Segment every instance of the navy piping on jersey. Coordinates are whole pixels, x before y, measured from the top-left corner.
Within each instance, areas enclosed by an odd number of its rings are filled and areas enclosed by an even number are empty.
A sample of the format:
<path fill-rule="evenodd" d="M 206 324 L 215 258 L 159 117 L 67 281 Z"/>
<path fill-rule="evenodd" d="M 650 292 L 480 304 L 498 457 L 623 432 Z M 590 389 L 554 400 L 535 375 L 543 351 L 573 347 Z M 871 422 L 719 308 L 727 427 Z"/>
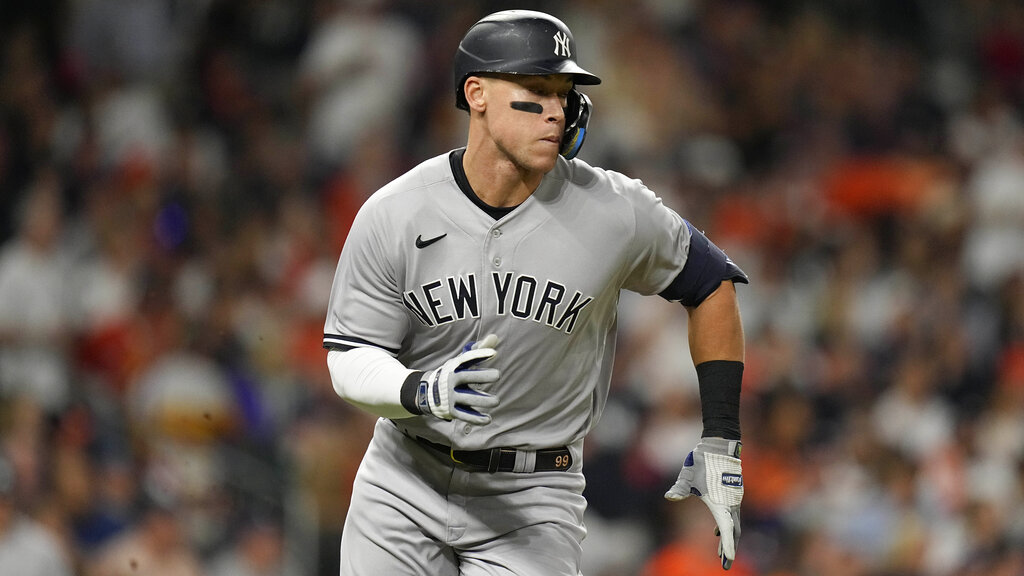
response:
<path fill-rule="evenodd" d="M 472 188 L 465 173 L 463 165 L 463 159 L 466 149 L 462 148 L 450 152 L 449 159 L 450 165 L 456 182 L 462 192 L 477 206 L 497 221 L 508 214 L 517 207 L 495 207 L 487 204 L 481 200 Z"/>
<path fill-rule="evenodd" d="M 388 352 L 396 356 L 400 350 L 382 346 L 367 340 L 355 337 L 325 333 L 324 338 L 323 347 L 329 350 L 346 351 L 360 347 L 374 347 Z"/>
<path fill-rule="evenodd" d="M 719 248 L 689 222 L 684 220 L 691 233 L 690 245 L 686 264 L 681 272 L 659 295 L 670 301 L 678 301 L 688 307 L 697 306 L 719 287 L 722 281 L 727 280 L 743 283 L 749 283 L 747 275 Z"/>

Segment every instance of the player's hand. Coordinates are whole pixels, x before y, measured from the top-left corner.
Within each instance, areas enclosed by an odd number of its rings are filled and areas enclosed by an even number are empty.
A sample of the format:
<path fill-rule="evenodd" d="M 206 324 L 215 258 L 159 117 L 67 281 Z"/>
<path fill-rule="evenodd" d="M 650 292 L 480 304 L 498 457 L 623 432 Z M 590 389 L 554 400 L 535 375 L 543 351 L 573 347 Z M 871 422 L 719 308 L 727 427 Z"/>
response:
<path fill-rule="evenodd" d="M 492 358 L 497 354 L 495 347 L 498 343 L 498 336 L 489 334 L 479 341 L 466 345 L 459 355 L 445 362 L 441 367 L 423 374 L 417 393 L 417 404 L 423 414 L 431 414 L 445 420 L 457 419 L 474 424 L 481 425 L 489 423 L 491 418 L 487 410 L 496 406 L 499 401 L 497 397 L 469 386 L 493 383 L 499 378 L 499 371 L 495 368 L 476 368 L 475 366 Z"/>
<path fill-rule="evenodd" d="M 676 501 L 683 500 L 692 494 L 698 496 L 711 511 L 717 526 L 715 532 L 720 537 L 718 552 L 723 568 L 728 570 L 734 561 L 736 548 L 741 533 L 740 520 L 740 506 L 744 491 L 740 455 L 741 442 L 719 438 L 702 438 L 686 459 L 677 480 L 664 496 L 667 500 Z"/>

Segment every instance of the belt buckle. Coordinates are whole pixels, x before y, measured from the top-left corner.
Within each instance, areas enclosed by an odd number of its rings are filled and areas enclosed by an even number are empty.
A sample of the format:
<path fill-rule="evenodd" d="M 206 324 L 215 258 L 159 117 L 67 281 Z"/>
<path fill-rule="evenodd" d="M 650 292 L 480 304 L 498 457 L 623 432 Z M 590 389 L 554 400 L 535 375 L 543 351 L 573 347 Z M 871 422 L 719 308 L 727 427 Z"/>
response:
<path fill-rule="evenodd" d="M 505 449 L 495 447 L 489 450 L 489 456 L 487 470 L 488 473 L 496 473 L 500 467 L 501 455 Z"/>

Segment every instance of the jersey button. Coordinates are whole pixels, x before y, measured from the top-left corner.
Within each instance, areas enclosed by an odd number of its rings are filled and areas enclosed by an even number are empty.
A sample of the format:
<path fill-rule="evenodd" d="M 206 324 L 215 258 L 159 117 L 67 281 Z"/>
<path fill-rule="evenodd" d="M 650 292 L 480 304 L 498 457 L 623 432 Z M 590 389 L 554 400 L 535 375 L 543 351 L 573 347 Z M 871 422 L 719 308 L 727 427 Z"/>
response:
<path fill-rule="evenodd" d="M 493 258 L 492 262 L 495 267 L 500 267 L 503 260 L 499 257 L 494 257 L 496 258 Z"/>
<path fill-rule="evenodd" d="M 462 432 L 467 435 L 471 433 L 472 431 L 472 425 L 470 424 L 466 424 L 463 428 Z"/>
<path fill-rule="evenodd" d="M 491 233 L 493 238 L 499 238 L 502 234 L 501 230 L 499 229 L 493 229 Z"/>

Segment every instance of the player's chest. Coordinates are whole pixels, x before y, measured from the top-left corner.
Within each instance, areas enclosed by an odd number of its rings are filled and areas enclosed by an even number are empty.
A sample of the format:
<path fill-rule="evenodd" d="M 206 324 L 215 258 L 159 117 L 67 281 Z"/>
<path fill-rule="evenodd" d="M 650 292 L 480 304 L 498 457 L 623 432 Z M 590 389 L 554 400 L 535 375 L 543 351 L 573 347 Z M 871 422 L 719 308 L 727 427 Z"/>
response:
<path fill-rule="evenodd" d="M 550 217 L 539 221 L 498 221 L 486 226 L 452 226 L 446 223 L 422 227 L 423 231 L 412 236 L 406 262 L 397 279 L 407 308 L 425 325 L 437 325 L 486 314 L 533 320 L 563 331 L 571 330 L 580 315 L 597 301 L 617 295 L 622 275 L 623 259 L 621 248 L 610 244 L 593 230 L 576 229 Z"/>

